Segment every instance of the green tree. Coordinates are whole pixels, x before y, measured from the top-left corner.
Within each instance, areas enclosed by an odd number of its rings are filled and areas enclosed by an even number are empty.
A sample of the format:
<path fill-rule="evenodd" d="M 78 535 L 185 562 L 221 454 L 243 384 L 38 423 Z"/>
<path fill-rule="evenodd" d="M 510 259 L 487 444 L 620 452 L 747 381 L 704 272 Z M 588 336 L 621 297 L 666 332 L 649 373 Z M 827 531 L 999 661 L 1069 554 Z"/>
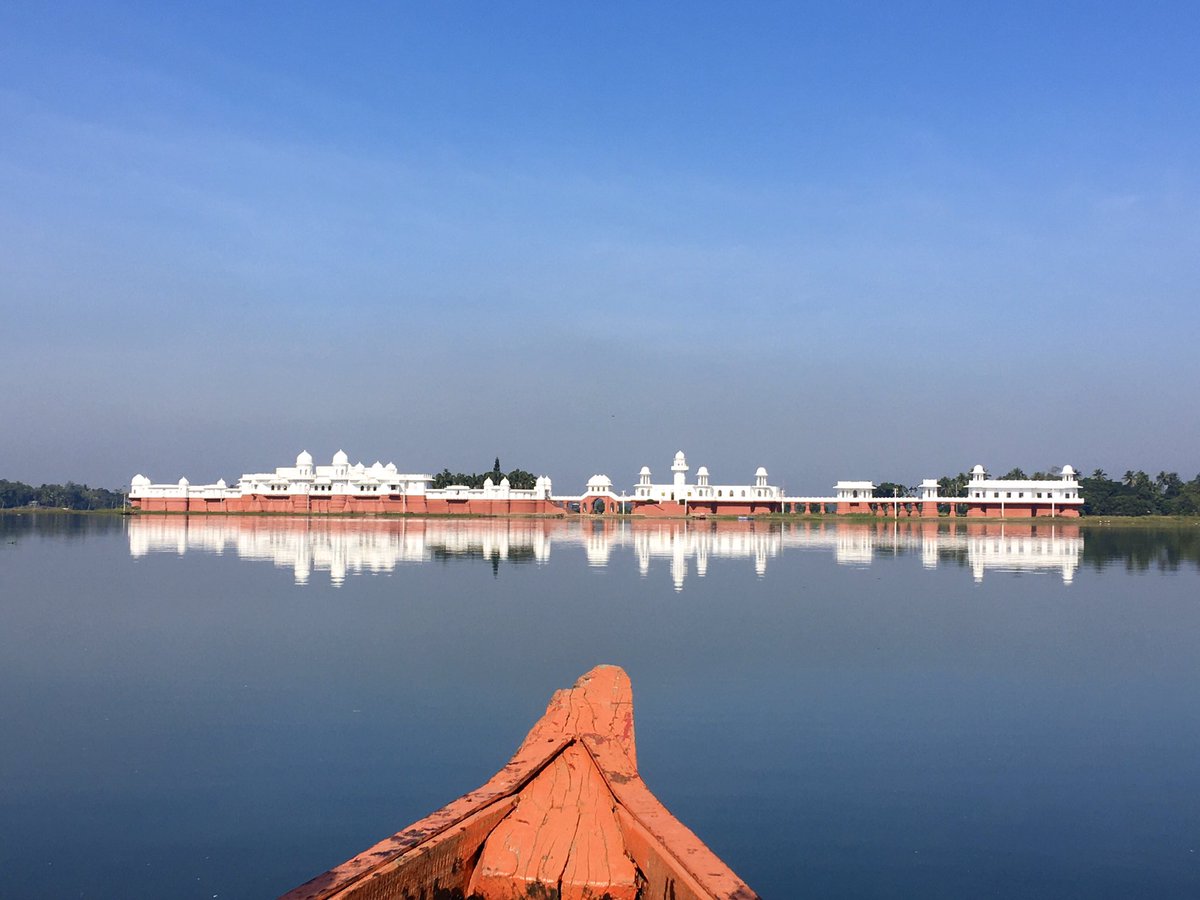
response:
<path fill-rule="evenodd" d="M 452 485 L 461 485 L 469 488 L 478 489 L 482 488 L 486 479 L 490 478 L 496 486 L 507 476 L 512 489 L 532 490 L 536 484 L 536 475 L 521 469 L 514 469 L 506 475 L 500 468 L 500 462 L 497 456 L 492 470 L 484 473 L 453 473 L 446 467 L 432 479 L 431 486 L 435 489 L 443 489 Z"/>
<path fill-rule="evenodd" d="M 965 473 L 960 473 L 955 476 L 944 476 L 938 479 L 939 490 L 940 496 L 955 497 L 962 497 L 966 495 L 967 487 L 969 480 L 969 476 Z"/>
<path fill-rule="evenodd" d="M 509 480 L 511 489 L 532 490 L 536 485 L 537 476 L 530 472 L 520 469 L 515 469 L 507 474 Z"/>
<path fill-rule="evenodd" d="M 121 508 L 124 504 L 124 492 L 97 488 L 69 481 L 65 484 L 43 484 L 36 488 L 24 483 L 5 480 L 0 480 L 0 508 L 26 507 L 35 504 L 44 507 L 80 510 Z"/>

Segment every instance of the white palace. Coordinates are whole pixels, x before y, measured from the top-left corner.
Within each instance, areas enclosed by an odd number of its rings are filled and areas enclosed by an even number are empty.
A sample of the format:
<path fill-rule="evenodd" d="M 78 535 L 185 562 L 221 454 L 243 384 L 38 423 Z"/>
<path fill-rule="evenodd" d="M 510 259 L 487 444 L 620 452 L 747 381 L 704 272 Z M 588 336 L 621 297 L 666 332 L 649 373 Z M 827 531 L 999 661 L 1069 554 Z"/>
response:
<path fill-rule="evenodd" d="M 434 489 L 430 474 L 400 472 L 394 463 L 350 464 L 348 455 L 339 449 L 329 465 L 316 465 L 310 453 L 302 450 L 293 464 L 267 472 L 243 474 L 234 487 L 222 481 L 194 486 L 184 477 L 175 483 L 157 484 L 140 474 L 133 477 L 129 496 L 133 507 L 142 511 L 323 514 L 385 514 L 546 515 L 620 513 L 643 517 L 748 517 L 773 514 L 846 515 L 935 518 L 939 515 L 998 518 L 1077 517 L 1083 504 L 1074 468 L 1065 465 L 1054 480 L 991 479 L 981 464 L 972 468 L 966 497 L 941 496 L 938 481 L 925 478 L 915 496 L 876 496 L 877 485 L 870 481 L 839 481 L 829 496 L 794 496 L 769 483 L 768 471 L 760 465 L 749 483 L 713 483 L 707 466 L 697 468 L 694 481 L 687 480 L 690 468 L 682 449 L 672 458 L 670 481 L 655 482 L 650 468 L 643 465 L 631 493 L 617 493 L 609 476 L 598 474 L 589 479 L 582 495 L 553 495 L 551 478 L 539 475 L 532 489 L 513 488 L 506 478 L 475 488 L 457 485 Z"/>

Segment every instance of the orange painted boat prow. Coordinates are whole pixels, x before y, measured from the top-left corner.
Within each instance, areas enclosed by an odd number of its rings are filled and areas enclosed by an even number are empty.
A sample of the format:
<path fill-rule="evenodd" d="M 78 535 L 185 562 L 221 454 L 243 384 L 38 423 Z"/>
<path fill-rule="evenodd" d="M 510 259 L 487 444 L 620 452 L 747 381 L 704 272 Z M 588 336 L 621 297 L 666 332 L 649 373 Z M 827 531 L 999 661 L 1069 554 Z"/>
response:
<path fill-rule="evenodd" d="M 648 791 L 637 771 L 631 686 L 626 672 L 615 666 L 599 666 L 581 677 L 571 689 L 555 692 L 544 716 L 536 723 L 508 764 L 483 786 L 288 893 L 280 900 L 391 900 L 516 900 L 521 897 L 572 900 L 757 900 L 758 896 Z"/>

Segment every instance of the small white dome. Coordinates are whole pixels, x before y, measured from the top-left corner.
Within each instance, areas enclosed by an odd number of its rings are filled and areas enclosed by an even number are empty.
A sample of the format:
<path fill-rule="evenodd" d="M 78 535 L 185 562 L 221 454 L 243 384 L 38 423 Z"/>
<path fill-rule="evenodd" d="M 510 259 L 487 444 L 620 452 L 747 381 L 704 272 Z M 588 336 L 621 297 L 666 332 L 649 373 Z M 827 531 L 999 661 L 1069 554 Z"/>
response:
<path fill-rule="evenodd" d="M 706 466 L 700 466 L 696 472 L 697 476 L 709 476 L 709 471 Z"/>
<path fill-rule="evenodd" d="M 189 486 L 189 480 L 185 477 L 181 477 L 178 483 L 178 487 L 185 487 Z"/>
<path fill-rule="evenodd" d="M 349 459 L 347 454 L 343 450 L 339 450 L 333 455 L 332 465 L 337 466 L 344 466 L 349 464 Z"/>
<path fill-rule="evenodd" d="M 216 482 L 216 487 L 223 489 L 227 487 L 226 481 L 222 478 Z"/>
<path fill-rule="evenodd" d="M 1076 472 L 1070 464 L 1063 466 L 1061 473 L 1064 478 L 1072 477 L 1076 475 Z"/>
<path fill-rule="evenodd" d="M 588 489 L 605 490 L 611 488 L 612 484 L 611 480 L 605 475 L 598 474 L 592 476 L 587 483 Z"/>
<path fill-rule="evenodd" d="M 500 489 L 510 489 L 510 482 L 507 477 L 503 477 L 500 482 Z"/>
<path fill-rule="evenodd" d="M 680 450 L 676 453 L 674 458 L 676 462 L 680 462 L 685 461 L 685 456 L 684 451 Z"/>
<path fill-rule="evenodd" d="M 767 470 L 761 466 L 756 469 L 755 476 L 768 476 Z"/>
<path fill-rule="evenodd" d="M 151 483 L 149 478 L 139 473 L 134 476 L 130 484 L 135 487 L 148 485 Z"/>
<path fill-rule="evenodd" d="M 312 466 L 313 462 L 313 456 L 307 451 L 303 449 L 296 459 L 296 467 Z"/>
<path fill-rule="evenodd" d="M 381 473 L 385 471 L 385 470 L 381 462 L 377 460 L 372 466 L 371 468 L 373 472 Z"/>
<path fill-rule="evenodd" d="M 650 475 L 652 470 L 647 466 L 643 466 L 640 470 L 639 475 Z"/>
<path fill-rule="evenodd" d="M 984 468 L 981 464 L 977 464 L 971 469 L 971 474 L 976 475 L 983 475 L 987 473 Z"/>
<path fill-rule="evenodd" d="M 393 473 L 397 472 L 397 468 L 394 462 L 389 462 L 385 468 L 389 472 Z"/>
<path fill-rule="evenodd" d="M 491 477 L 487 477 L 484 481 L 483 485 L 485 489 L 490 489 L 494 487 L 494 483 Z"/>

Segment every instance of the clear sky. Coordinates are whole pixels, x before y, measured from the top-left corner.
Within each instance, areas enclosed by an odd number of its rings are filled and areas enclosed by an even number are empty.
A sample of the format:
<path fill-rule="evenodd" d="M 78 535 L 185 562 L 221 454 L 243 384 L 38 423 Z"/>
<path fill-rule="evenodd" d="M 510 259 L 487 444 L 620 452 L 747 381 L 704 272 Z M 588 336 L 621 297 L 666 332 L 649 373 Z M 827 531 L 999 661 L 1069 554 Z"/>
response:
<path fill-rule="evenodd" d="M 322 463 L 343 446 L 354 461 L 394 461 L 404 470 L 524 468 L 553 475 L 558 491 L 576 490 L 597 471 L 628 487 L 643 463 L 665 478 L 676 448 L 724 482 L 748 479 L 760 463 L 790 492 L 823 492 L 839 477 L 913 482 L 983 463 L 997 473 L 1016 466 L 1200 471 L 1200 3 L 505 4 L 108 4 L 3 4 L 0 14 L 0 478 L 119 485 L 140 471 L 156 480 L 206 481 L 288 463 L 305 447 Z"/>

